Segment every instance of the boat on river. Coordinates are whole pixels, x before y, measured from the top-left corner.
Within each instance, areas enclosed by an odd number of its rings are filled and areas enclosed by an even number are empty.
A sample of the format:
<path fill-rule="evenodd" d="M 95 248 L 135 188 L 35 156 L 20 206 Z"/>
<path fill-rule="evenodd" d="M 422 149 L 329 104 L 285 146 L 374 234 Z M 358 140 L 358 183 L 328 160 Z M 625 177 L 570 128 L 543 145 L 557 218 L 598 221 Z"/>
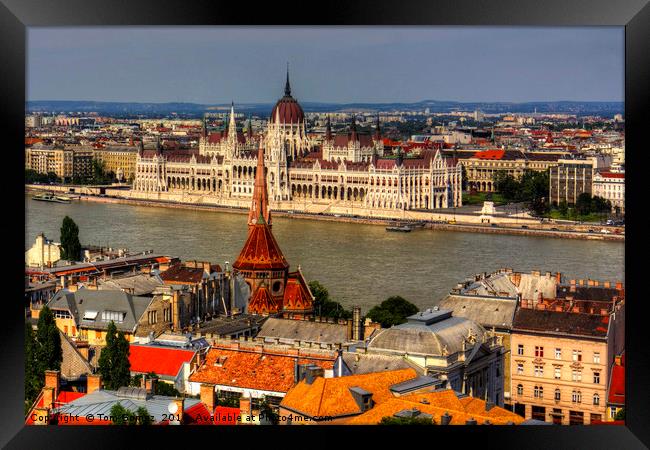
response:
<path fill-rule="evenodd" d="M 71 198 L 64 196 L 56 196 L 51 192 L 44 192 L 46 193 L 39 194 L 32 197 L 33 200 L 40 201 L 59 203 L 71 203 Z"/>

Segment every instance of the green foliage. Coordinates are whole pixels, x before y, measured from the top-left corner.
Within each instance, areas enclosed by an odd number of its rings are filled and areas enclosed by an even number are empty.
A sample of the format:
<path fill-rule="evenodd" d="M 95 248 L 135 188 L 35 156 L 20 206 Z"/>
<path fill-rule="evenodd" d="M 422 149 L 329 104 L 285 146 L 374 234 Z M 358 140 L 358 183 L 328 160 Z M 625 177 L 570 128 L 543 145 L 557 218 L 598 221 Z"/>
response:
<path fill-rule="evenodd" d="M 435 425 L 435 421 L 432 419 L 415 417 L 409 418 L 394 417 L 388 416 L 381 419 L 380 425 Z"/>
<path fill-rule="evenodd" d="M 274 411 L 271 405 L 266 398 L 260 403 L 260 415 L 262 416 L 271 422 L 271 424 L 276 425 L 279 423 L 279 414 Z"/>
<path fill-rule="evenodd" d="M 60 230 L 61 250 L 61 258 L 67 260 L 75 261 L 79 260 L 81 253 L 81 245 L 79 239 L 79 229 L 75 222 L 70 217 L 65 216 Z"/>
<path fill-rule="evenodd" d="M 119 403 L 115 403 L 111 408 L 109 414 L 114 425 L 151 425 L 153 422 L 150 414 L 146 408 L 141 406 L 134 413 L 124 407 Z"/>
<path fill-rule="evenodd" d="M 155 394 L 157 395 L 175 397 L 182 397 L 183 395 L 171 384 L 165 382 L 161 382 L 159 376 L 155 372 L 151 372 L 146 375 L 147 379 L 155 379 L 156 381 Z M 138 374 L 131 378 L 130 382 L 130 386 L 140 387 L 142 382 L 142 374 Z"/>
<path fill-rule="evenodd" d="M 231 407 L 239 407 L 240 403 L 238 399 L 229 397 L 217 397 L 216 401 L 216 405 L 218 406 Z"/>
<path fill-rule="evenodd" d="M 316 316 L 327 317 L 337 319 L 348 319 L 352 317 L 352 312 L 345 309 L 340 303 L 330 299 L 328 290 L 318 281 L 314 280 L 309 283 L 309 287 L 315 298 L 314 305 L 314 311 Z"/>
<path fill-rule="evenodd" d="M 575 207 L 578 214 L 583 215 L 589 214 L 591 210 L 591 195 L 588 193 L 581 193 L 578 197 L 576 201 Z"/>
<path fill-rule="evenodd" d="M 38 344 L 35 337 L 31 323 L 25 322 L 25 382 L 24 386 L 25 390 L 25 405 L 26 413 L 31 407 L 43 386 L 43 380 L 38 371 L 38 360 L 37 356 L 38 350 Z"/>
<path fill-rule="evenodd" d="M 28 184 L 39 183 L 44 184 L 60 182 L 62 180 L 54 172 L 50 172 L 46 174 L 40 173 L 32 169 L 25 169 L 25 183 Z"/>
<path fill-rule="evenodd" d="M 92 164 L 92 173 L 91 184 L 108 184 L 112 182 L 115 177 L 113 172 L 106 172 L 105 167 L 104 161 L 93 159 Z"/>
<path fill-rule="evenodd" d="M 41 310 L 37 324 L 36 341 L 38 345 L 36 355 L 38 362 L 39 375 L 44 378 L 44 370 L 60 370 L 62 359 L 62 354 L 61 339 L 59 331 L 56 325 L 54 316 L 51 310 L 45 305 Z"/>
<path fill-rule="evenodd" d="M 549 208 L 548 204 L 549 192 L 549 171 L 542 172 L 536 171 L 526 170 L 519 181 L 504 171 L 496 171 L 493 177 L 493 182 L 496 190 L 500 192 L 506 200 L 511 201 L 525 202 L 530 210 L 535 215 L 540 216 L 548 212 Z"/>
<path fill-rule="evenodd" d="M 618 410 L 615 415 L 614 420 L 625 420 L 625 408 L 622 408 Z"/>
<path fill-rule="evenodd" d="M 380 323 L 382 327 L 386 328 L 406 322 L 406 318 L 418 312 L 418 307 L 399 296 L 393 296 L 384 301 L 379 305 L 373 307 L 365 316 L 375 322 Z"/>
<path fill-rule="evenodd" d="M 110 390 L 116 390 L 120 387 L 129 385 L 131 381 L 130 377 L 129 344 L 122 331 L 118 332 L 116 326 L 112 320 L 108 327 L 106 337 L 106 346 L 102 348 L 99 360 L 98 368 L 104 382 L 105 387 Z"/>
<path fill-rule="evenodd" d="M 566 216 L 568 212 L 568 205 L 566 201 L 564 200 L 562 200 L 558 205 L 558 209 L 561 215 Z"/>

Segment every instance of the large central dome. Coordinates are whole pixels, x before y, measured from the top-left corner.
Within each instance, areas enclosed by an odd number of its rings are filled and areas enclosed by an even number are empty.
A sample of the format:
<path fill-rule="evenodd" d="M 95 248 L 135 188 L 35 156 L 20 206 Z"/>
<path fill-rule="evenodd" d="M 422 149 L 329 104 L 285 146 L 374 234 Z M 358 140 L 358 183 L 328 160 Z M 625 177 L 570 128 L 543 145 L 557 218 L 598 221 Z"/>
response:
<path fill-rule="evenodd" d="M 272 123 L 276 123 L 279 114 L 279 123 L 284 124 L 299 124 L 304 122 L 304 111 L 297 101 L 291 95 L 291 91 L 288 71 L 287 74 L 287 78 L 285 88 L 285 95 L 277 102 L 272 111 L 270 119 Z"/>

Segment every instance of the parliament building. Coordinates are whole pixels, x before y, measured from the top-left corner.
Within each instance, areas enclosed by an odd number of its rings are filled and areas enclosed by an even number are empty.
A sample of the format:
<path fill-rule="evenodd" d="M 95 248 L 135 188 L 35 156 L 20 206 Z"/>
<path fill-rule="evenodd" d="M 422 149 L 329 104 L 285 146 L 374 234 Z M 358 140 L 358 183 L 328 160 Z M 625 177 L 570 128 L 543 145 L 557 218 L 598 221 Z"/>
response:
<path fill-rule="evenodd" d="M 270 206 L 274 209 L 293 210 L 313 213 L 336 212 L 358 215 L 371 215 L 378 212 L 389 216 L 405 210 L 429 210 L 458 207 L 462 204 L 461 166 L 457 159 L 443 156 L 438 150 L 424 150 L 417 158 L 398 156 L 385 157 L 379 119 L 372 134 L 358 132 L 353 118 L 345 134 L 332 134 L 329 120 L 323 142 L 316 142 L 308 135 L 304 111 L 292 94 L 287 73 L 285 94 L 275 105 L 264 132 L 254 136 L 249 122 L 248 130 L 238 130 L 235 119 L 234 104 L 231 108 L 228 126 L 214 133 L 204 126 L 197 154 L 167 154 L 158 149 L 145 151 L 143 146 L 138 153 L 131 197 L 245 208 L 252 201 L 259 146 L 265 147 L 264 165 Z"/>

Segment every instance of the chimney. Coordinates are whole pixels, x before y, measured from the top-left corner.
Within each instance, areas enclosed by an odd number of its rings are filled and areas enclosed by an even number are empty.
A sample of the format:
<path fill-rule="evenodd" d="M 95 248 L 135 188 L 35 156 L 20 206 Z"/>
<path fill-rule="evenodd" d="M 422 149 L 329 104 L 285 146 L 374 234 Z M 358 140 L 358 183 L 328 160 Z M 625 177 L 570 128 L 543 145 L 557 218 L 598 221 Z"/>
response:
<path fill-rule="evenodd" d="M 485 404 L 485 411 L 487 412 L 491 410 L 495 405 L 491 400 L 487 400 Z"/>
<path fill-rule="evenodd" d="M 558 272 L 556 274 L 556 282 L 557 284 L 561 284 L 561 274 L 562 273 Z"/>
<path fill-rule="evenodd" d="M 361 309 L 358 305 L 353 308 L 353 334 L 352 338 L 357 341 L 363 340 L 363 334 L 361 320 Z"/>
<path fill-rule="evenodd" d="M 477 422 L 473 417 L 471 418 L 470 419 L 466 421 L 466 425 L 477 425 Z"/>
<path fill-rule="evenodd" d="M 52 388 L 53 390 L 53 402 L 59 394 L 60 390 L 60 371 L 56 370 L 45 370 L 45 387 Z"/>
<path fill-rule="evenodd" d="M 157 379 L 151 377 L 146 379 L 145 384 L 145 388 L 146 392 L 155 395 L 156 391 Z"/>
<path fill-rule="evenodd" d="M 206 407 L 211 414 L 214 413 L 215 407 L 215 385 L 207 383 L 202 383 L 200 386 L 200 400 Z"/>
<path fill-rule="evenodd" d="M 43 389 L 43 396 L 42 394 L 43 402 L 43 407 L 49 410 L 50 409 L 54 407 L 54 403 L 56 398 L 55 388 L 49 386 L 45 386 Z"/>
<path fill-rule="evenodd" d="M 181 326 L 180 325 L 180 320 L 179 315 L 180 317 L 179 304 L 179 290 L 173 290 L 172 295 L 171 303 L 172 323 L 172 330 L 176 331 L 180 330 Z"/>
<path fill-rule="evenodd" d="M 102 380 L 101 375 L 97 374 L 88 374 L 87 377 L 87 386 L 86 393 L 89 394 L 93 392 L 102 388 Z"/>
<path fill-rule="evenodd" d="M 47 408 L 40 407 L 34 409 L 34 424 L 37 425 L 48 425 L 49 419 L 49 412 Z"/>
<path fill-rule="evenodd" d="M 447 412 L 445 412 L 441 417 L 440 421 L 441 420 L 440 424 L 443 425 L 449 425 L 452 419 L 452 416 Z"/>
<path fill-rule="evenodd" d="M 242 396 L 240 399 L 240 411 L 241 423 L 251 423 L 251 419 L 247 419 L 247 417 L 250 417 L 252 413 L 251 406 L 251 398 Z"/>

